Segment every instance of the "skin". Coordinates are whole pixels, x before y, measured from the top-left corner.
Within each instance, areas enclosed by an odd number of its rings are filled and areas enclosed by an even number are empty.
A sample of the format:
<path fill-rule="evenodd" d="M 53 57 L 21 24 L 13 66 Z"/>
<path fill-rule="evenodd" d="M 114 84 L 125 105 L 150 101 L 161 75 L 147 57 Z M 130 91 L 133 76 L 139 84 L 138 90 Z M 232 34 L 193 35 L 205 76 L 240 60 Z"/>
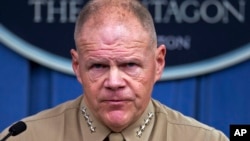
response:
<path fill-rule="evenodd" d="M 96 18 L 90 18 L 83 26 L 82 30 L 76 39 L 77 50 L 73 49 L 71 50 L 72 60 L 72 66 L 78 80 L 84 88 L 84 101 L 98 120 L 115 132 L 119 132 L 138 120 L 146 108 L 151 98 L 152 89 L 154 84 L 160 77 L 164 68 L 166 49 L 164 45 L 159 46 L 158 48 L 152 43 L 149 35 L 134 16 L 127 13 L 130 17 L 129 20 L 122 20 L 115 14 L 111 14 L 104 16 L 98 18 L 100 24 L 96 25 Z"/>

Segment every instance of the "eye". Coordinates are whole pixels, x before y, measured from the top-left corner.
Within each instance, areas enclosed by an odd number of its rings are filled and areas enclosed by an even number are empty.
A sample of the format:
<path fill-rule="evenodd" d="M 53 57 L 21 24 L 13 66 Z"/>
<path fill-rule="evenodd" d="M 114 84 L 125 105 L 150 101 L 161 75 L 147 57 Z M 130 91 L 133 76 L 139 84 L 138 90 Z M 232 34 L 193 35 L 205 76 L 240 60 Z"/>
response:
<path fill-rule="evenodd" d="M 102 69 L 108 67 L 106 65 L 100 64 L 93 64 L 91 67 L 91 69 Z"/>
<path fill-rule="evenodd" d="M 130 62 L 125 65 L 128 67 L 132 67 L 136 66 L 136 64 L 132 62 Z"/>
<path fill-rule="evenodd" d="M 122 64 L 122 67 L 125 68 L 130 69 L 135 67 L 138 66 L 136 63 L 132 62 L 130 62 Z"/>
<path fill-rule="evenodd" d="M 121 68 L 124 73 L 125 73 L 131 77 L 135 77 L 139 75 L 141 71 L 140 71 L 142 67 L 141 67 L 140 63 L 132 62 L 127 62 L 129 63 L 124 63 Z"/>

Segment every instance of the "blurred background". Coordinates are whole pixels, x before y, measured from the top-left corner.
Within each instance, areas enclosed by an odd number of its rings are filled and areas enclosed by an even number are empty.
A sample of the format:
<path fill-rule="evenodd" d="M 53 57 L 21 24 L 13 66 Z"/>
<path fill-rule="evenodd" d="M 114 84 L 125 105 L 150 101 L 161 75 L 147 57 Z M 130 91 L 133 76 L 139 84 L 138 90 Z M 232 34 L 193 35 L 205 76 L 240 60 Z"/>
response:
<path fill-rule="evenodd" d="M 250 49 L 250 29 L 249 14 L 250 4 L 245 0 L 192 0 L 194 1 L 186 0 L 182 1 L 178 0 L 141 0 L 150 11 L 154 20 L 158 37 L 158 43 L 166 45 L 168 51 L 166 59 L 166 65 L 164 73 L 161 80 L 156 83 L 152 96 L 168 106 L 211 126 L 223 131 L 228 137 L 230 124 L 250 124 Z M 74 23 L 80 8 L 88 1 L 84 0 L 22 0 L 14 2 L 7 0 L 1 0 L 0 5 L 0 118 L 0 131 L 15 122 L 25 117 L 55 106 L 61 103 L 76 98 L 84 92 L 76 79 L 71 68 L 69 50 L 74 47 L 73 33 L 74 31 Z"/>

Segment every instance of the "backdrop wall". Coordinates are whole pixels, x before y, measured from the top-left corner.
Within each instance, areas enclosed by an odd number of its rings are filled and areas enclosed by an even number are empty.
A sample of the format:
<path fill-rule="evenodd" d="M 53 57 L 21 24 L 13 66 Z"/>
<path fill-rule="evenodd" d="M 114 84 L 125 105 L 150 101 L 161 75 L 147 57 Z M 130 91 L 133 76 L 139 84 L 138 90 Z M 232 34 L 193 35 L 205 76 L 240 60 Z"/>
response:
<path fill-rule="evenodd" d="M 221 130 L 227 135 L 229 136 L 229 124 L 250 124 L 250 101 L 250 60 L 248 60 L 232 67 L 210 74 L 180 80 L 164 81 L 157 82 L 153 93 L 153 97 L 172 108 L 180 111 L 198 120 Z M 82 92 L 81 87 L 74 76 L 65 74 L 51 70 L 28 60 L 14 52 L 2 44 L 0 44 L 0 111 L 0 130 L 2 130 L 12 123 L 22 118 L 36 113 L 40 111 L 55 106 L 65 101 L 78 97 Z"/>

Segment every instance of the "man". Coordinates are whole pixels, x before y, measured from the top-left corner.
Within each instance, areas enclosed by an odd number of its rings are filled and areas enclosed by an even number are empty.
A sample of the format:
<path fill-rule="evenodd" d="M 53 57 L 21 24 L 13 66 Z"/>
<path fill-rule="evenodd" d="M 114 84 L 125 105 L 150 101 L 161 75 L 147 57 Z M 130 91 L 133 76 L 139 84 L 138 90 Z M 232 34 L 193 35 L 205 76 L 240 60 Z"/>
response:
<path fill-rule="evenodd" d="M 23 119 L 27 125 L 27 130 L 16 137 L 9 138 L 10 141 L 45 141 L 99 141 L 112 140 L 142 141 L 228 141 L 227 137 L 221 132 L 184 115 L 165 106 L 150 97 L 155 83 L 161 76 L 165 63 L 165 59 L 166 49 L 164 45 L 157 46 L 156 34 L 152 18 L 146 8 L 141 5 L 139 1 L 133 0 L 94 0 L 88 2 L 80 13 L 76 25 L 74 39 L 75 37 L 76 49 L 71 49 L 72 61 L 72 66 L 78 80 L 82 85 L 84 89 L 84 95 L 73 101 L 64 103 L 52 109 L 47 110 L 30 117 Z M 7 133 L 6 131 L 0 136 L 2 137 Z"/>

